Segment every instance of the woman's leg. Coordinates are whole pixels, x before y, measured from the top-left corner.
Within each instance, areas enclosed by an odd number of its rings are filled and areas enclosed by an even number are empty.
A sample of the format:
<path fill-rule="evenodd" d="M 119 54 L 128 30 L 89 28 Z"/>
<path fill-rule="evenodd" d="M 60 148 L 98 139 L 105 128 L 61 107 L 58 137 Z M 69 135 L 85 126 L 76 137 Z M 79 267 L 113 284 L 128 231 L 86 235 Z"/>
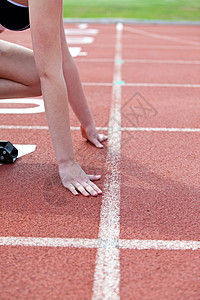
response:
<path fill-rule="evenodd" d="M 41 91 L 40 80 L 36 68 L 33 53 L 33 51 L 24 47 L 20 46 L 1 40 L 0 43 L 0 99 L 28 97 L 41 96 Z"/>

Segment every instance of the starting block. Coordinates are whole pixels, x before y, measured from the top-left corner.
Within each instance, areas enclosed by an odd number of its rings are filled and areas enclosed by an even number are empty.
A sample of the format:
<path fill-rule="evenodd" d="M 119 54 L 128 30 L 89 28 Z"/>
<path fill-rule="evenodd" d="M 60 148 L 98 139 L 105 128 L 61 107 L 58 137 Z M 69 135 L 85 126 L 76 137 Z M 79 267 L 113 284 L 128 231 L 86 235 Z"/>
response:
<path fill-rule="evenodd" d="M 6 164 L 10 164 L 14 163 L 14 162 L 18 156 L 18 151 L 13 145 L 13 144 L 8 141 L 0 141 L 0 165 L 1 163 Z"/>

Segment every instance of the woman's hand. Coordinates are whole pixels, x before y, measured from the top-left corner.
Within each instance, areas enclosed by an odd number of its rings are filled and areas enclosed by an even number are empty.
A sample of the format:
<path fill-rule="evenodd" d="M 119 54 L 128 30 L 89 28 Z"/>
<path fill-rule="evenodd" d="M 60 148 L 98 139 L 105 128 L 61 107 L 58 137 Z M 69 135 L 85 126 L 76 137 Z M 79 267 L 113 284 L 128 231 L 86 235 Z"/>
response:
<path fill-rule="evenodd" d="M 94 124 L 93 124 L 91 125 L 90 125 L 85 128 L 81 125 L 80 127 L 81 129 L 81 133 L 84 138 L 88 140 L 92 143 L 98 148 L 103 148 L 103 146 L 100 142 L 106 141 L 108 137 L 106 135 L 102 134 L 98 134 L 98 133 Z"/>
<path fill-rule="evenodd" d="M 98 194 L 102 194 L 102 191 L 92 182 L 89 180 L 96 180 L 100 179 L 101 175 L 87 175 L 78 164 L 75 160 L 71 160 L 65 164 L 59 165 L 59 173 L 63 184 L 65 188 L 69 189 L 74 195 L 78 195 L 78 194 L 77 190 L 83 194 L 85 196 L 89 196 L 90 194 L 93 196 L 97 196 Z"/>

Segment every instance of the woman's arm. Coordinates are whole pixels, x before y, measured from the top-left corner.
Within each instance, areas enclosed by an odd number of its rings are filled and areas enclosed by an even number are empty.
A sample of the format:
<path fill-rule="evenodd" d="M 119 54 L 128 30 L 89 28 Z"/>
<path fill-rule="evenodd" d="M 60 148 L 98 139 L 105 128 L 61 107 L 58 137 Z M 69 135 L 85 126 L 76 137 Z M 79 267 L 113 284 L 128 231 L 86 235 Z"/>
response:
<path fill-rule="evenodd" d="M 77 67 L 69 51 L 64 30 L 63 18 L 61 18 L 60 23 L 61 45 L 62 49 L 63 65 L 63 70 L 64 76 L 68 91 L 69 102 L 74 112 L 81 124 L 81 131 L 83 136 L 91 141 L 97 148 L 101 148 L 104 146 L 99 142 L 102 142 L 108 138 L 103 134 L 98 134 L 94 122 L 92 115 L 85 96 L 82 86 Z"/>
<path fill-rule="evenodd" d="M 64 30 L 63 19 L 62 17 L 60 21 L 61 44 L 62 48 L 63 66 L 63 71 L 65 80 L 67 85 L 68 91 L 69 102 L 73 110 L 76 115 L 82 126 L 86 127 L 89 125 L 94 124 L 93 118 L 87 102 L 86 98 L 84 94 L 79 75 L 76 65 L 69 51 Z"/>
<path fill-rule="evenodd" d="M 58 164 L 74 159 L 74 152 L 70 130 L 69 115 L 69 111 L 67 97 L 67 90 L 63 74 L 62 67 L 61 40 L 60 42 L 60 18 L 62 14 L 62 0 L 30 0 L 29 4 L 31 31 L 33 46 L 34 56 L 38 73 L 40 78 L 43 98 L 45 105 L 46 116 L 49 127 L 50 133 L 57 158 Z"/>
<path fill-rule="evenodd" d="M 100 175 L 87 175 L 80 167 L 75 160 L 74 152 L 70 130 L 69 113 L 68 104 L 67 89 L 63 73 L 62 62 L 62 55 L 60 33 L 60 20 L 62 16 L 62 0 L 29 0 L 29 7 L 32 39 L 34 55 L 37 70 L 40 78 L 42 93 L 44 99 L 46 116 L 59 168 L 59 172 L 63 185 L 75 195 L 78 194 L 76 189 L 86 196 L 92 195 L 97 196 L 101 191 L 91 180 L 96 180 L 100 178 Z"/>

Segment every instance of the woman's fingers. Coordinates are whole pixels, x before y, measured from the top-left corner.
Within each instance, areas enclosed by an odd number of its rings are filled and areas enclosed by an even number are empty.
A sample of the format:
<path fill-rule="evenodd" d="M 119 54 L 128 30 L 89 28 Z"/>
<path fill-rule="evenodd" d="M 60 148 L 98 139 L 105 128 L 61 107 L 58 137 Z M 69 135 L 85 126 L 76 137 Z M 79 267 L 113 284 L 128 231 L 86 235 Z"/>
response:
<path fill-rule="evenodd" d="M 98 148 L 103 148 L 103 145 L 100 143 L 108 139 L 108 136 L 107 136 L 103 134 L 98 134 L 96 130 L 96 128 L 94 132 L 88 131 L 90 132 L 86 133 L 86 129 L 84 127 L 80 126 L 82 136 L 86 139 L 90 141 L 92 143 Z"/>
<path fill-rule="evenodd" d="M 64 186 L 71 191 L 73 195 L 78 195 L 78 193 L 75 188 L 72 184 L 68 184 Z"/>
<path fill-rule="evenodd" d="M 86 182 L 83 181 L 79 183 L 74 181 L 73 184 L 68 184 L 64 186 L 71 191 L 74 195 L 78 195 L 78 191 L 77 193 L 76 188 L 82 195 L 87 196 L 91 195 L 93 196 L 97 196 L 97 195 L 102 193 L 102 192 L 95 184 L 90 181 Z M 96 177 L 96 175 L 88 175 L 92 178 Z M 98 178 L 100 177 L 97 174 Z"/>
<path fill-rule="evenodd" d="M 93 196 L 97 196 L 98 194 L 97 192 L 93 187 L 91 182 L 86 183 L 88 182 L 82 182 L 83 187 L 84 185 L 85 190 L 86 190 Z"/>
<path fill-rule="evenodd" d="M 85 196 L 89 196 L 89 193 L 84 189 L 83 185 L 77 182 L 73 182 L 73 183 L 77 190 L 83 194 Z"/>
<path fill-rule="evenodd" d="M 96 180 L 100 179 L 101 175 L 87 175 L 90 180 Z"/>
<path fill-rule="evenodd" d="M 90 183 L 93 188 L 97 193 L 102 194 L 102 191 L 97 187 L 99 186 L 97 186 L 92 182 L 90 182 Z"/>
<path fill-rule="evenodd" d="M 103 134 L 98 134 L 98 138 L 93 139 L 92 141 L 94 145 L 98 148 L 103 148 L 103 145 L 99 142 L 102 142 L 106 140 L 107 140 L 108 137 Z"/>
<path fill-rule="evenodd" d="M 108 136 L 107 136 L 103 134 L 99 134 L 99 141 L 102 142 L 108 139 Z"/>
<path fill-rule="evenodd" d="M 94 145 L 98 148 L 103 148 L 103 145 L 97 140 L 99 139 L 93 139 L 92 141 Z"/>

